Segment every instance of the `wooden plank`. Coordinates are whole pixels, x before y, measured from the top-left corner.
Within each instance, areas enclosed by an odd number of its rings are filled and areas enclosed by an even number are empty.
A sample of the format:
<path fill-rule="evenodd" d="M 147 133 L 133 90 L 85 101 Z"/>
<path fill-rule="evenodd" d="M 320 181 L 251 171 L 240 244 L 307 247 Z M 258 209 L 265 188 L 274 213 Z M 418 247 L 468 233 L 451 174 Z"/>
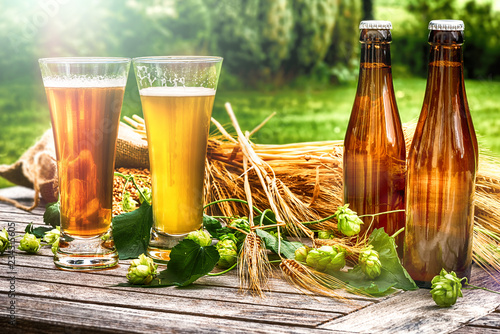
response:
<path fill-rule="evenodd" d="M 29 296 L 17 296 L 16 326 L 8 326 L 5 311 L 0 308 L 0 322 L 8 333 L 113 333 L 162 333 L 171 332 L 194 333 L 241 333 L 245 332 L 266 333 L 326 333 L 326 330 L 314 329 L 300 326 L 296 327 L 291 327 L 248 321 L 239 321 L 222 318 L 212 318 L 199 314 L 190 315 L 170 313 L 157 310 L 146 310 L 124 307 L 119 307 L 88 303 L 47 299 Z"/>
<path fill-rule="evenodd" d="M 246 303 L 239 303 L 236 295 L 228 296 L 228 301 L 201 299 L 197 299 L 190 297 L 185 298 L 177 296 L 161 295 L 156 293 L 149 289 L 133 290 L 120 290 L 108 288 L 96 288 L 80 285 L 76 281 L 73 285 L 20 279 L 16 279 L 15 284 L 16 294 L 39 297 L 47 299 L 56 299 L 66 301 L 73 301 L 120 307 L 128 307 L 147 310 L 161 311 L 171 313 L 192 315 L 203 314 L 210 317 L 231 319 L 244 321 L 248 320 L 264 323 L 296 326 L 313 327 L 342 315 L 338 313 L 318 311 L 301 310 Z M 206 287 L 195 286 L 184 289 L 197 289 L 200 296 Z M 0 305 L 6 305 L 7 301 L 5 299 L 0 301 Z"/>
<path fill-rule="evenodd" d="M 35 194 L 34 190 L 32 189 L 20 186 L 14 186 L 12 187 L 0 189 L 0 196 L 2 196 L 22 202 L 24 204 L 28 204 L 33 203 L 34 194 Z"/>
<path fill-rule="evenodd" d="M 500 330 L 500 313 L 496 312 L 494 312 L 471 322 L 470 325 L 473 326 L 486 327 L 495 328 L 499 328 Z"/>
<path fill-rule="evenodd" d="M 57 273 L 62 272 L 54 266 L 51 251 L 47 248 L 43 248 L 38 252 L 42 255 L 26 255 L 26 253 L 18 251 L 16 253 L 16 266 L 23 266 L 55 270 Z M 199 279 L 193 284 L 197 285 L 219 287 L 223 287 L 233 289 L 239 289 L 239 279 L 236 271 L 232 271 L 224 275 L 218 276 L 206 276 Z M 298 294 L 303 298 L 311 298 L 299 293 L 296 289 L 284 280 L 280 278 L 279 270 L 276 270 L 275 277 L 270 279 L 269 284 L 270 291 L 291 294 Z M 122 260 L 117 267 L 107 270 L 95 271 L 91 272 L 96 275 L 107 276 L 105 277 L 115 276 L 123 279 L 127 272 L 130 260 Z M 339 291 L 340 295 L 346 298 L 352 299 L 354 303 L 365 306 L 364 302 L 378 302 L 391 297 L 373 298 L 362 296 L 356 296 L 344 291 Z M 7 264 L 7 257 L 0 257 L 0 264 Z M 159 270 L 165 269 L 165 266 L 160 265 Z M 324 297 L 318 297 L 320 301 Z"/>
<path fill-rule="evenodd" d="M 416 291 L 409 291 L 341 318 L 329 322 L 319 327 L 327 329 L 344 330 L 352 330 L 357 333 L 390 332 L 420 333 L 425 332 L 447 332 L 458 329 L 471 320 L 485 315 L 493 311 L 500 303 L 500 296 L 483 290 L 463 290 L 464 297 L 459 299 L 452 308 L 440 308 L 436 306 L 431 297 L 428 289 L 421 289 Z M 486 274 L 474 265 L 473 270 L 473 282 L 478 285 L 489 282 Z M 356 329 L 352 329 L 353 322 L 357 324 Z"/>
<path fill-rule="evenodd" d="M 134 291 L 142 293 L 152 293 L 160 295 L 176 296 L 182 298 L 204 299 L 226 301 L 228 300 L 243 304 L 253 304 L 302 310 L 323 311 L 346 314 L 373 303 L 365 301 L 353 301 L 350 303 L 345 303 L 331 298 L 321 297 L 310 298 L 300 294 L 272 292 L 268 293 L 267 298 L 256 298 L 246 294 L 238 293 L 238 289 L 222 287 L 214 287 L 206 288 L 199 285 L 180 289 L 175 287 L 148 289 L 136 287 L 115 287 L 115 285 L 127 282 L 125 276 L 109 276 L 98 275 L 91 272 L 83 273 L 17 266 L 15 278 L 32 281 L 49 282 L 99 288 L 107 287 L 114 290 L 129 291 Z M 10 278 L 9 268 L 4 265 L 0 265 L 0 277 Z"/>
<path fill-rule="evenodd" d="M 457 330 L 450 333 L 457 334 L 500 334 L 500 329 L 489 328 L 479 327 L 468 326 L 464 326 Z"/>
<path fill-rule="evenodd" d="M 19 213 L 28 213 L 27 211 L 22 210 L 10 204 L 5 204 L 7 203 L 0 202 L 0 214 Z M 31 214 L 39 216 L 43 216 L 43 215 L 45 211 L 45 207 L 43 206 L 38 206 L 38 207 L 29 212 Z"/>
<path fill-rule="evenodd" d="M 43 217 L 39 215 L 31 214 L 27 212 L 23 213 L 19 213 L 2 213 L 0 216 L 0 222 L 4 222 L 4 224 L 0 223 L 0 226 L 5 225 L 5 222 L 12 222 L 28 224 L 29 223 L 44 224 L 43 221 Z"/>

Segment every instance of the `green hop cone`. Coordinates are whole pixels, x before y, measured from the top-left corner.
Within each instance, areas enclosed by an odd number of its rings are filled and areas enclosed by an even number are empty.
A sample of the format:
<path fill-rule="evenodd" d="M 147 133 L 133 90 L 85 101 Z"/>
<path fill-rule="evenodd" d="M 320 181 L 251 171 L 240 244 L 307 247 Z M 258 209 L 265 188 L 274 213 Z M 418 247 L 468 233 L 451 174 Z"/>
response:
<path fill-rule="evenodd" d="M 211 245 L 212 241 L 210 234 L 201 229 L 200 230 L 194 231 L 189 233 L 185 238 L 185 239 L 192 240 L 198 244 L 202 247 L 209 246 Z"/>
<path fill-rule="evenodd" d="M 238 228 L 238 229 L 246 232 L 250 232 L 250 226 L 247 218 L 246 217 L 242 217 L 237 219 L 232 220 L 229 226 Z M 244 241 L 246 237 L 246 234 L 241 232 L 237 230 L 234 230 L 234 236 L 237 240 L 239 244 L 240 243 Z"/>
<path fill-rule="evenodd" d="M 373 279 L 377 278 L 381 273 L 381 268 L 382 266 L 380 261 L 378 252 L 369 247 L 362 250 L 359 256 L 359 260 L 358 261 L 361 268 L 364 273 L 368 278 Z"/>
<path fill-rule="evenodd" d="M 8 234 L 7 230 L 5 228 L 1 231 L 0 232 L 0 254 L 3 254 L 7 248 L 9 248 L 11 245 Z"/>
<path fill-rule="evenodd" d="M 18 247 L 19 250 L 24 251 L 30 254 L 36 254 L 40 248 L 41 246 L 41 239 L 36 238 L 35 234 L 26 233 L 20 241 L 20 245 Z"/>
<path fill-rule="evenodd" d="M 277 230 L 271 230 L 266 232 L 270 233 L 269 234 L 273 236 L 274 236 L 277 240 L 279 236 L 281 240 L 283 240 L 282 235 L 283 234 L 279 235 Z"/>
<path fill-rule="evenodd" d="M 334 232 L 332 231 L 319 231 L 318 234 L 318 239 L 332 239 L 334 235 Z"/>
<path fill-rule="evenodd" d="M 60 227 L 56 227 L 58 228 L 53 229 L 46 233 L 45 234 L 43 238 L 44 241 L 49 244 L 53 244 L 56 240 L 59 240 L 60 234 Z"/>
<path fill-rule="evenodd" d="M 228 249 L 233 250 L 236 252 L 238 251 L 237 246 L 235 242 L 231 239 L 225 239 L 223 240 L 219 240 L 219 241 L 216 245 L 217 250 L 222 249 Z"/>
<path fill-rule="evenodd" d="M 322 272 L 325 271 L 327 265 L 329 264 L 330 260 L 330 255 L 329 250 L 324 248 L 325 247 L 330 247 L 331 249 L 331 246 L 322 246 L 321 248 L 317 249 L 311 249 L 308 254 L 306 260 L 306 264 L 315 269 Z"/>
<path fill-rule="evenodd" d="M 220 258 L 217 264 L 220 268 L 227 269 L 234 265 L 237 261 L 237 246 L 235 242 L 230 238 L 225 238 L 224 240 L 220 240 L 216 245 L 216 249 L 218 250 Z"/>
<path fill-rule="evenodd" d="M 231 221 L 230 226 L 235 227 L 247 232 L 250 232 L 250 226 L 247 218 L 245 217 L 240 217 L 242 218 L 235 219 Z"/>
<path fill-rule="evenodd" d="M 432 298 L 439 307 L 449 307 L 455 304 L 458 297 L 462 297 L 461 284 L 462 279 L 459 279 L 456 275 L 456 273 L 452 271 L 449 273 L 444 269 L 442 269 L 439 275 L 434 277 L 431 282 L 432 284 L 430 293 L 432 294 Z"/>
<path fill-rule="evenodd" d="M 336 253 L 336 255 L 331 257 L 330 262 L 326 267 L 325 272 L 331 272 L 338 271 L 344 267 L 345 267 L 346 263 L 345 258 L 345 252 L 340 251 Z"/>
<path fill-rule="evenodd" d="M 148 203 L 152 203 L 152 192 L 151 188 L 147 187 L 145 187 L 139 188 L 146 199 Z M 143 197 L 139 195 L 139 201 L 141 205 L 144 201 L 144 199 Z"/>
<path fill-rule="evenodd" d="M 52 243 L 51 250 L 54 255 L 56 255 L 56 254 L 58 250 L 59 242 L 59 238 L 58 238 Z"/>
<path fill-rule="evenodd" d="M 335 214 L 337 217 L 337 222 L 338 220 L 337 227 L 339 232 L 349 237 L 359 234 L 363 221 L 358 217 L 357 213 L 348 208 L 349 204 L 345 204 L 344 206 L 339 207 Z"/>
<path fill-rule="evenodd" d="M 337 252 L 334 248 L 333 246 L 321 246 L 321 247 L 317 249 L 322 255 L 323 257 L 327 257 L 334 256 L 338 253 Z"/>
<path fill-rule="evenodd" d="M 301 262 L 306 262 L 306 261 L 310 248 L 306 246 L 301 246 L 295 250 L 295 260 Z"/>
<path fill-rule="evenodd" d="M 219 242 L 227 240 L 229 240 L 233 241 L 234 244 L 237 245 L 239 241 L 237 237 L 234 234 L 230 233 L 229 234 L 225 234 L 219 237 Z"/>
<path fill-rule="evenodd" d="M 218 250 L 220 258 L 217 264 L 220 268 L 226 269 L 232 267 L 237 261 L 237 251 L 233 248 L 219 248 Z"/>
<path fill-rule="evenodd" d="M 123 198 L 121 202 L 121 204 L 123 211 L 128 212 L 135 210 L 138 203 L 132 198 L 130 192 L 127 191 L 123 193 Z"/>
<path fill-rule="evenodd" d="M 158 265 L 154 263 L 152 259 L 147 257 L 143 254 L 141 254 L 138 259 L 132 260 L 126 276 L 128 280 L 131 284 L 142 285 L 147 285 L 151 283 L 151 282 L 157 274 L 157 269 Z"/>

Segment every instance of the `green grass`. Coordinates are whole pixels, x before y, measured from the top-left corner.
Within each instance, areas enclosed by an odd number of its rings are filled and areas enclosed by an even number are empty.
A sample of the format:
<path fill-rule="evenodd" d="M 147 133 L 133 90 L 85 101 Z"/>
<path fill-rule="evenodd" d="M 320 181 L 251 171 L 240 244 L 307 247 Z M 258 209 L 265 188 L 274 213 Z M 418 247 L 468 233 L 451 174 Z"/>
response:
<path fill-rule="evenodd" d="M 333 87 L 294 89 L 287 88 L 268 92 L 250 91 L 218 91 L 212 116 L 227 127 L 229 133 L 234 133 L 224 106 L 224 102 L 230 102 L 243 130 L 251 130 L 273 112 L 277 113 L 252 139 L 258 143 L 275 143 L 280 144 L 294 142 L 335 140 L 344 138 L 357 86 L 353 83 L 349 85 Z M 50 119 L 43 90 L 38 87 L 27 89 L 20 86 L 0 87 L 0 164 L 11 164 L 50 127 Z M 470 109 L 478 136 L 483 147 L 489 147 L 496 155 L 500 154 L 500 117 L 498 113 L 500 108 L 496 97 L 500 95 L 500 82 L 484 81 L 467 81 L 466 85 Z M 425 89 L 426 79 L 414 78 L 412 79 L 395 79 L 394 84 L 400 114 L 403 122 L 416 121 L 420 112 Z M 127 86 L 122 115 L 141 114 L 141 107 L 136 88 Z M 8 182 L 0 178 L 0 187 L 10 186 Z"/>

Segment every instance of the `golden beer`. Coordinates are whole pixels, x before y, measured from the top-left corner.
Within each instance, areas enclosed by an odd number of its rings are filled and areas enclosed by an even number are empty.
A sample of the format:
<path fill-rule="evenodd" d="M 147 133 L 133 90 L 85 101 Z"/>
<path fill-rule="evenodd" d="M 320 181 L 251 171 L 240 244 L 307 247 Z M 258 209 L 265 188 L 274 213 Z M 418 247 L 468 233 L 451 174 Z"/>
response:
<path fill-rule="evenodd" d="M 202 227 L 203 219 L 203 209 L 205 162 L 211 113 L 223 58 L 206 56 L 161 56 L 134 58 L 133 62 L 145 120 L 148 140 L 149 161 L 151 170 L 153 223 L 147 252 L 150 257 L 159 262 L 169 261 L 171 250 L 189 233 Z"/>
<path fill-rule="evenodd" d="M 74 87 L 76 83 L 72 83 L 71 87 L 46 87 L 46 91 L 52 120 L 59 176 L 59 187 L 61 211 L 61 226 L 65 233 L 73 237 L 88 237 L 106 233 L 110 229 L 111 219 L 113 176 L 115 149 L 121 106 L 125 87 Z"/>
<path fill-rule="evenodd" d="M 153 214 L 156 232 L 172 235 L 182 235 L 198 229 L 202 227 L 204 169 L 211 114 L 215 96 L 215 89 L 199 87 L 148 87 L 140 90 L 143 111 L 146 124 L 152 183 Z"/>

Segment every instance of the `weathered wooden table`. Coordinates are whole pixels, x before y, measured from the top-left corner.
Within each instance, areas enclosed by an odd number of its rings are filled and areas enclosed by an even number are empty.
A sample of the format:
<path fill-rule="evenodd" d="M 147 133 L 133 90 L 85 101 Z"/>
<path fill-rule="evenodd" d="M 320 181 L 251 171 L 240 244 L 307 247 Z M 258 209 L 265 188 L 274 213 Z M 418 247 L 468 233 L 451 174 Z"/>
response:
<path fill-rule="evenodd" d="M 319 296 L 312 298 L 299 293 L 284 281 L 277 279 L 271 281 L 271 290 L 263 299 L 239 292 L 237 275 L 230 273 L 223 276 L 201 278 L 187 288 L 168 287 L 151 289 L 116 287 L 117 283 L 126 282 L 125 276 L 129 261 L 121 261 L 118 267 L 110 270 L 87 272 L 69 272 L 56 269 L 53 264 L 51 250 L 45 247 L 38 255 L 27 255 L 22 252 L 15 252 L 15 263 L 11 269 L 7 255 L 0 256 L 0 333 L 154 333 L 177 332 L 221 332 L 354 333 L 402 332 L 417 333 L 500 333 L 500 295 L 480 290 L 464 290 L 464 296 L 451 308 L 441 309 L 434 304 L 428 290 L 401 292 L 382 298 L 353 297 L 351 303 L 343 303 L 336 300 Z M 43 205 L 29 213 L 0 202 L 0 229 L 11 223 L 19 235 L 23 234 L 27 224 L 43 225 Z M 500 285 L 483 271 L 475 266 L 471 283 L 500 291 Z M 33 192 L 21 187 L 0 190 L 0 194 L 28 203 L 32 200 Z M 15 319 L 15 325 L 10 325 L 11 319 Z"/>

